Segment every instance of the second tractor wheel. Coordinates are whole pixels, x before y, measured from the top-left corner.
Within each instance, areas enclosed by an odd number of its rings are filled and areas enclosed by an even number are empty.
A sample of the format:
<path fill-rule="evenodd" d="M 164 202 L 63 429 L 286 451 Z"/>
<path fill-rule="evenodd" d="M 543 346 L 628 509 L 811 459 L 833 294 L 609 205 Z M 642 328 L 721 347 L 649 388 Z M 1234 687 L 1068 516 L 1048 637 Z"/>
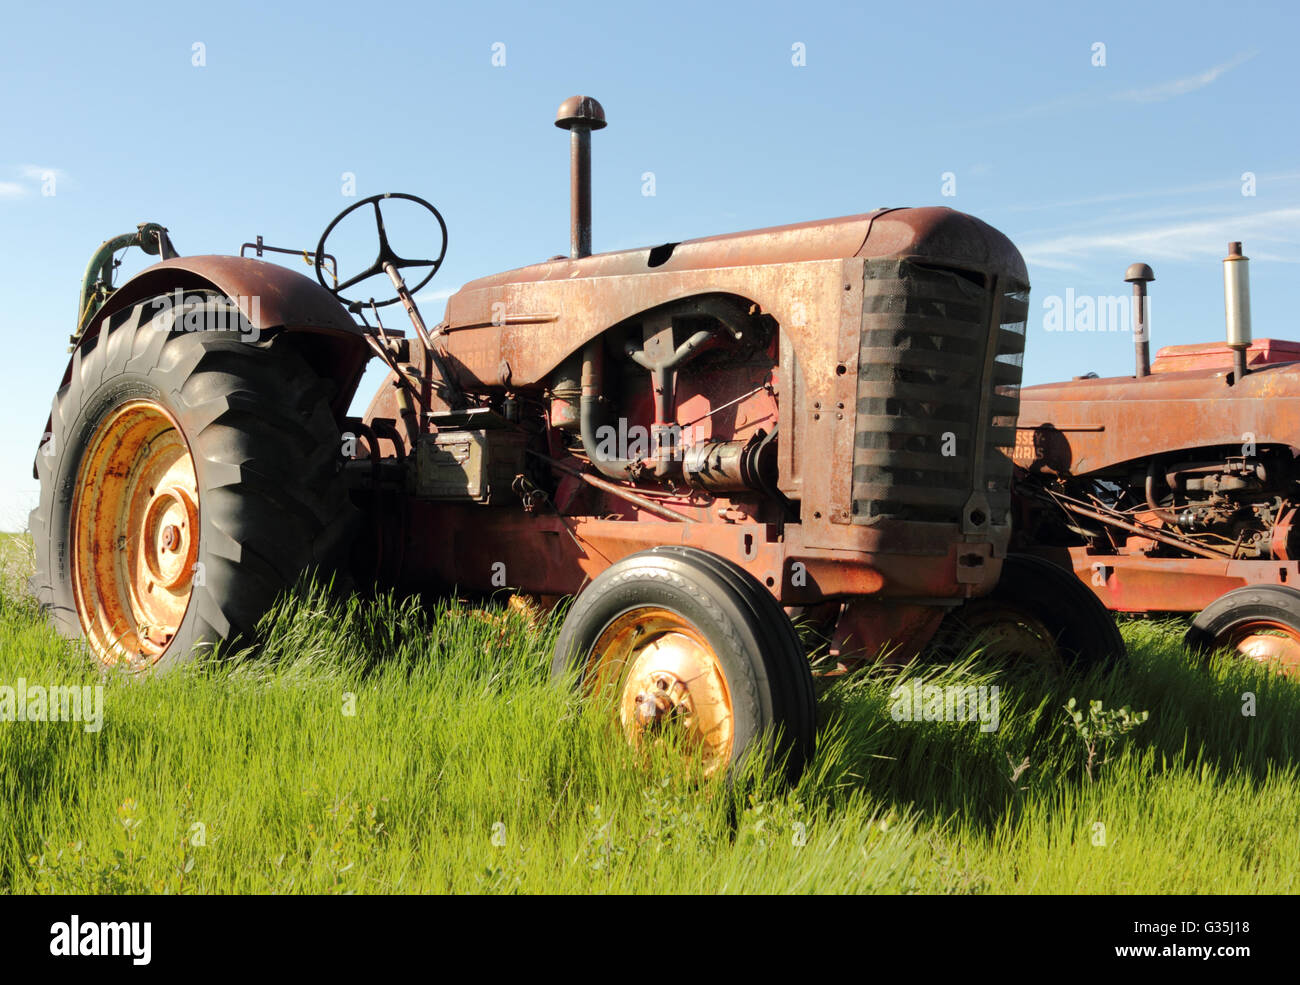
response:
<path fill-rule="evenodd" d="M 967 602 L 946 617 L 938 635 L 947 647 L 957 650 L 970 643 L 978 643 L 989 660 L 1014 666 L 1018 670 L 1034 671 L 1051 680 L 1069 671 L 1085 671 L 1125 659 L 1127 651 L 1113 616 L 1095 595 L 1070 572 L 1034 555 L 1010 554 L 1004 559 L 1002 575 L 990 594 Z"/>
<path fill-rule="evenodd" d="M 795 779 L 815 749 L 815 700 L 809 664 L 792 624 L 772 595 L 743 569 L 726 559 L 694 548 L 664 546 L 623 558 L 595 578 L 573 603 L 556 644 L 552 671 L 558 676 L 577 670 L 579 684 L 587 693 L 610 697 L 628 741 L 637 746 L 671 732 L 687 755 L 700 758 L 705 776 L 725 773 L 761 746 L 785 761 L 789 777 Z"/>
<path fill-rule="evenodd" d="M 1206 655 L 1218 649 L 1231 649 L 1244 658 L 1269 665 L 1290 676 L 1300 676 L 1300 591 L 1282 585 L 1262 585 L 1233 590 L 1211 603 L 1196 617 L 1184 638 L 1185 645 L 1195 653 Z"/>

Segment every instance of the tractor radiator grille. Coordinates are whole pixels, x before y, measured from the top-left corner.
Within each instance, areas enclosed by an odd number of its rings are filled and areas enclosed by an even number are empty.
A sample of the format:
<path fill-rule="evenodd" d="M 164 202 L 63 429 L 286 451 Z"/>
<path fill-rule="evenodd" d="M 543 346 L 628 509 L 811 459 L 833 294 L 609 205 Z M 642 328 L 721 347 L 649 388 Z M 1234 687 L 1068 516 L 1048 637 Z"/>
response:
<path fill-rule="evenodd" d="M 1001 282 L 981 274 L 893 259 L 867 263 L 863 306 L 852 489 L 853 522 L 871 524 L 883 518 L 936 522 L 960 522 L 962 510 L 974 493 L 985 493 L 991 523 L 1006 522 L 1028 303 L 1027 286 Z M 990 344 L 996 348 L 988 362 Z"/>

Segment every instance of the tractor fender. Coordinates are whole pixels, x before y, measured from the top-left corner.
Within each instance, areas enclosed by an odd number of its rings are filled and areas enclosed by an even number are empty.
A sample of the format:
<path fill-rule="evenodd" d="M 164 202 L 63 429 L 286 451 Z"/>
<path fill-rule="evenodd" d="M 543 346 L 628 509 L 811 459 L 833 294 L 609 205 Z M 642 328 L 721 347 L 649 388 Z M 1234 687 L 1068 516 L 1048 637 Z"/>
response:
<path fill-rule="evenodd" d="M 257 259 L 216 255 L 173 258 L 150 266 L 124 283 L 95 315 L 77 345 L 81 346 L 97 335 L 107 318 L 140 302 L 179 290 L 213 290 L 236 302 L 243 315 L 259 334 L 273 330 L 292 333 L 304 358 L 319 375 L 337 384 L 330 406 L 340 422 L 346 414 L 370 354 L 362 330 L 333 295 L 311 279 L 282 266 Z M 61 385 L 66 385 L 71 378 L 73 361 L 70 357 Z"/>

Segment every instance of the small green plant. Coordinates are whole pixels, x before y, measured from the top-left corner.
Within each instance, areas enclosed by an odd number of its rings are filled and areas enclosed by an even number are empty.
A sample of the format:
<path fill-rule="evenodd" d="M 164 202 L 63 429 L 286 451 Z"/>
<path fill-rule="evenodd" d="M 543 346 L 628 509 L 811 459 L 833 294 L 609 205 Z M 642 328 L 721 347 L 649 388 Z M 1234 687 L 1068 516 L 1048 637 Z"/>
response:
<path fill-rule="evenodd" d="M 67 843 L 66 848 L 55 848 L 50 840 L 43 841 L 43 852 L 28 856 L 28 863 L 38 892 L 45 894 L 83 894 L 90 893 L 123 894 L 132 892 L 138 876 L 137 867 L 138 834 L 142 821 L 136 816 L 137 804 L 134 798 L 127 798 L 116 809 L 118 847 L 113 849 L 108 857 L 103 857 L 81 840 Z"/>
<path fill-rule="evenodd" d="M 770 849 L 803 848 L 807 845 L 809 834 L 813 827 L 813 821 L 801 800 L 793 796 L 778 796 L 764 797 L 750 793 L 748 804 L 740 818 L 736 843 L 747 851 L 762 853 Z"/>
<path fill-rule="evenodd" d="M 593 872 L 607 871 L 627 854 L 627 848 L 615 839 L 614 818 L 612 813 L 607 814 L 599 803 L 587 806 L 592 826 L 586 835 L 580 851 L 574 858 L 572 864 L 582 863 Z"/>
<path fill-rule="evenodd" d="M 1090 700 L 1087 714 L 1077 708 L 1076 698 L 1071 697 L 1065 707 L 1070 724 L 1079 738 L 1086 752 L 1085 771 L 1090 782 L 1094 779 L 1094 768 L 1098 769 L 1110 760 L 1115 747 L 1131 732 L 1149 718 L 1149 711 L 1134 712 L 1126 705 L 1118 709 L 1104 709 L 1102 700 Z"/>

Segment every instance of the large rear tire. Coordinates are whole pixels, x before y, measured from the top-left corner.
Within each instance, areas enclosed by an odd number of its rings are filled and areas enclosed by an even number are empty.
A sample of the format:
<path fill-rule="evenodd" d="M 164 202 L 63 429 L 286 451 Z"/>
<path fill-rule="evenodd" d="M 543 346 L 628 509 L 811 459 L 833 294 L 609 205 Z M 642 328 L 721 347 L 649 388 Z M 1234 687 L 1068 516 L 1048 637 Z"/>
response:
<path fill-rule="evenodd" d="M 310 567 L 329 575 L 347 552 L 355 514 L 342 481 L 340 432 L 328 406 L 334 385 L 313 372 L 284 334 L 254 342 L 251 327 L 221 300 L 207 295 L 192 311 L 199 325 L 223 325 L 225 330 L 183 331 L 166 301 L 147 301 L 110 318 L 100 334 L 75 351 L 70 379 L 53 401 L 51 430 L 36 456 L 41 498 L 29 521 L 37 558 L 31 590 L 63 634 L 86 641 L 96 660 L 134 670 L 167 669 L 220 642 L 250 637 L 259 617 Z"/>
<path fill-rule="evenodd" d="M 552 670 L 558 677 L 577 670 L 578 685 L 589 694 L 606 694 L 615 705 L 622 729 L 633 746 L 652 739 L 659 730 L 672 729 L 686 755 L 699 758 L 705 777 L 728 773 L 760 746 L 785 763 L 788 778 L 795 779 L 815 751 L 815 698 L 809 665 L 794 628 L 776 600 L 747 571 L 721 557 L 690 547 L 662 546 L 624 558 L 597 576 L 573 603 L 556 643 Z"/>

